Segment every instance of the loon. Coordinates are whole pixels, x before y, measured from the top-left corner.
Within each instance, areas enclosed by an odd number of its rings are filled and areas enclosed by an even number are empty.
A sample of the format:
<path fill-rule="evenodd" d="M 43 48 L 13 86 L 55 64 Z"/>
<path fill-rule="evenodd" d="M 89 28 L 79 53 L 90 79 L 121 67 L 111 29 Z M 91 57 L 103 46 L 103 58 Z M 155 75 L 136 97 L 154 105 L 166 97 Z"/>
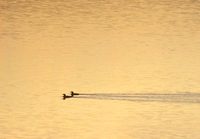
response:
<path fill-rule="evenodd" d="M 75 92 L 71 91 L 71 95 L 69 96 L 65 94 L 63 94 L 63 100 L 67 99 L 65 98 L 71 98 L 75 96 L 73 95 L 80 95 L 77 93 L 73 93 Z"/>

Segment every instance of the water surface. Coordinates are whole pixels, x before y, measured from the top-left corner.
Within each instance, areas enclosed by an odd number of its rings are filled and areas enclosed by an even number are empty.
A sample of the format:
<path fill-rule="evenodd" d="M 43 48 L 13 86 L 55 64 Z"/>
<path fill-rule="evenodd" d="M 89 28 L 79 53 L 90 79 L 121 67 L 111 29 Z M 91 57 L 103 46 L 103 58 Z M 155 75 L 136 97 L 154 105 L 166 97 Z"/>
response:
<path fill-rule="evenodd" d="M 151 101 L 153 97 L 149 98 L 148 94 L 172 94 L 187 93 L 198 94 L 200 90 L 200 61 L 200 0 L 178 0 L 174 1 L 168 0 L 137 0 L 133 1 L 127 0 L 103 0 L 99 1 L 95 0 L 54 1 L 48 0 L 39 1 L 35 0 L 0 0 L 0 90 L 0 138 L 13 139 L 57 138 L 62 139 L 70 138 L 74 139 L 85 138 L 128 138 L 148 138 L 153 139 L 157 138 L 194 139 L 200 138 L 199 132 L 200 128 L 200 107 L 198 95 L 177 98 L 171 97 L 156 97 L 156 101 Z M 90 93 L 104 93 L 147 94 L 142 101 L 127 101 L 116 99 L 90 99 L 79 98 L 62 100 L 62 94 L 71 90 Z"/>

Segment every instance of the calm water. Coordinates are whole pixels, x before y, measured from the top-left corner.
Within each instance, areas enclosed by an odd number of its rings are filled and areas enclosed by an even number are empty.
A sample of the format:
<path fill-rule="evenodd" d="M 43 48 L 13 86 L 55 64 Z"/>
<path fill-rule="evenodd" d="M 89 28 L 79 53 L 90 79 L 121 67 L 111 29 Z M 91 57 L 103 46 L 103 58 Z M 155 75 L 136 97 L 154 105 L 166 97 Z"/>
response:
<path fill-rule="evenodd" d="M 199 99 L 200 85 L 200 0 L 194 0 L 147 0 L 114 0 L 83 0 L 64 1 L 52 0 L 28 0 L 0 0 L 0 139 L 64 139 L 68 138 L 73 139 L 107 139 L 111 138 L 116 139 L 147 139 L 200 139 L 200 104 Z M 142 99 L 132 99 L 117 98 L 107 99 L 106 97 L 78 98 L 62 100 L 62 94 L 71 90 L 84 93 L 102 93 L 147 94 Z M 181 95 L 177 98 L 170 94 L 185 94 L 180 92 L 192 92 L 187 96 Z M 158 94 L 159 98 L 149 95 L 148 93 Z"/>

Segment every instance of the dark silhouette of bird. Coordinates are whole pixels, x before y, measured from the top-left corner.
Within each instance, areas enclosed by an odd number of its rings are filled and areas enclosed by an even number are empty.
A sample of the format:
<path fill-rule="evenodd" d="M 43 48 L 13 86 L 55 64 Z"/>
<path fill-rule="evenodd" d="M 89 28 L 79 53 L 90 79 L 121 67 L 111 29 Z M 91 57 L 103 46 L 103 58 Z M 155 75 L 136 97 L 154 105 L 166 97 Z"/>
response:
<path fill-rule="evenodd" d="M 65 94 L 63 94 L 63 100 L 65 100 L 67 98 L 71 98 L 75 96 L 76 95 L 80 95 L 77 93 L 73 93 L 75 92 L 71 91 L 71 95 L 70 96 Z"/>

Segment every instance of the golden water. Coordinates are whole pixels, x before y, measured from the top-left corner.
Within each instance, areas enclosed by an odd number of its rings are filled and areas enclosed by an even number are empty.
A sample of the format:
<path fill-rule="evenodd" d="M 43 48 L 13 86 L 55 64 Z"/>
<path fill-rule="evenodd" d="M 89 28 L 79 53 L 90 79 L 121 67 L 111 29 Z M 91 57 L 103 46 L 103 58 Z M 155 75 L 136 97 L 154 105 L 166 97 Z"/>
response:
<path fill-rule="evenodd" d="M 70 99 L 63 101 L 61 95 L 72 90 L 77 92 L 98 93 L 170 93 L 189 92 L 196 93 L 200 92 L 200 23 L 200 0 L 159 0 L 112 0 L 81 0 L 68 1 L 48 0 L 0 0 L 0 139 L 52 139 L 56 138 L 61 139 L 86 139 L 90 138 L 101 139 L 111 138 L 116 139 L 128 138 L 149 139 L 181 138 L 188 139 L 200 139 L 200 103 L 195 103 L 151 101 L 130 101 L 95 99 Z"/>

